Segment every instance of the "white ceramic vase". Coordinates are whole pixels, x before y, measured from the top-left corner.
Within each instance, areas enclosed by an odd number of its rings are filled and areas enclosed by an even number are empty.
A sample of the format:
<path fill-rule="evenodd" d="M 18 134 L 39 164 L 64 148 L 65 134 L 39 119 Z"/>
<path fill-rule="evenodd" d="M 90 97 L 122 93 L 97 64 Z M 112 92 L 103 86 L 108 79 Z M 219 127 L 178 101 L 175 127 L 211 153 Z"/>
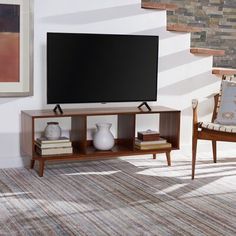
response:
<path fill-rule="evenodd" d="M 111 123 L 96 123 L 97 131 L 94 136 L 93 140 L 93 144 L 96 149 L 101 150 L 110 150 L 114 145 L 114 137 L 110 130 L 110 129 L 112 125 Z"/>
<path fill-rule="evenodd" d="M 56 140 L 60 138 L 61 136 L 61 129 L 58 122 L 47 122 L 47 125 L 44 131 L 44 135 L 47 139 L 52 140 Z"/>

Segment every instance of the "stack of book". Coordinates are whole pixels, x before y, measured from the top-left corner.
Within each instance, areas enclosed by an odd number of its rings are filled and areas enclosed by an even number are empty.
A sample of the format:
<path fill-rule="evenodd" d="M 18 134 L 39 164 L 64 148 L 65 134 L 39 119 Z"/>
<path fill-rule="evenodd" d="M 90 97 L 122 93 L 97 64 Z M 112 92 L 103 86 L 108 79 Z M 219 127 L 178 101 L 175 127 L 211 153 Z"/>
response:
<path fill-rule="evenodd" d="M 150 130 L 146 130 L 148 131 L 138 132 L 138 138 L 135 139 L 135 148 L 142 150 L 163 149 L 166 148 L 171 148 L 171 143 L 168 143 L 167 140 L 161 137 L 160 136 L 159 132 Z"/>
<path fill-rule="evenodd" d="M 73 152 L 72 145 L 71 141 L 66 137 L 60 137 L 59 139 L 55 140 L 50 140 L 44 137 L 40 137 L 35 140 L 35 148 L 36 152 L 40 155 L 47 155 L 66 154 L 70 154 Z"/>

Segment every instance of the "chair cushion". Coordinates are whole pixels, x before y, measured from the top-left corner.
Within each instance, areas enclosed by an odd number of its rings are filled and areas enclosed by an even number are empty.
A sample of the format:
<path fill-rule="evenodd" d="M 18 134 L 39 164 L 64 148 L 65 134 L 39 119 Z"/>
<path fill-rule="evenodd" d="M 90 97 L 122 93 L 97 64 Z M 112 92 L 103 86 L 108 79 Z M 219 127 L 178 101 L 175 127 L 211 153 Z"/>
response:
<path fill-rule="evenodd" d="M 200 127 L 198 128 L 204 128 L 217 131 L 232 133 L 236 133 L 236 124 L 235 126 L 231 125 L 224 125 L 208 122 L 199 122 L 198 126 Z"/>
<path fill-rule="evenodd" d="M 214 122 L 221 125 L 236 125 L 236 82 L 232 81 L 223 80 L 221 86 L 222 86 L 221 91 L 221 95 L 219 107 L 216 120 Z"/>

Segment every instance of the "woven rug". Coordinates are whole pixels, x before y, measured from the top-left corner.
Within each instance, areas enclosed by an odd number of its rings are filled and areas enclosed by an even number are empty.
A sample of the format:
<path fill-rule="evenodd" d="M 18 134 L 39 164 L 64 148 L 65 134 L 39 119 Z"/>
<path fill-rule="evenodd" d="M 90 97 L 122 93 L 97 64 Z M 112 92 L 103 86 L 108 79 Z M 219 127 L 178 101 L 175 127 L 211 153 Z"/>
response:
<path fill-rule="evenodd" d="M 198 159 L 196 167 L 196 179 L 191 181 L 191 159 L 177 152 L 172 159 L 172 167 L 167 167 L 165 158 L 161 154 L 155 161 L 149 155 L 136 157 L 127 157 L 109 160 L 80 162 L 75 163 L 46 165 L 44 177 L 39 178 L 35 170 L 21 169 L 10 169 L 0 170 L 0 235 L 92 235 L 97 236 L 104 235 L 121 236 L 152 235 L 195 235 L 199 236 L 204 235 L 236 235 L 236 157 L 220 155 L 218 163 L 212 164 L 212 158 L 207 153 Z"/>

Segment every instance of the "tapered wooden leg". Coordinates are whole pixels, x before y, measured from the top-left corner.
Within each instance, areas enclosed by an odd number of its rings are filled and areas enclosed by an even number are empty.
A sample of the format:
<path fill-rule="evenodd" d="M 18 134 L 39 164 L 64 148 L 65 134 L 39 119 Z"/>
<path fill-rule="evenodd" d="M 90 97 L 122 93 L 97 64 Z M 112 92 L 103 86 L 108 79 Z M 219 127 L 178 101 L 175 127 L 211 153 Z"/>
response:
<path fill-rule="evenodd" d="M 195 173 L 196 156 L 197 146 L 197 138 L 193 138 L 192 141 L 192 179 L 194 179 Z"/>
<path fill-rule="evenodd" d="M 156 154 L 153 154 L 153 159 L 156 159 Z"/>
<path fill-rule="evenodd" d="M 216 141 L 213 140 L 212 143 L 213 156 L 213 160 L 215 164 L 217 161 L 217 156 L 216 145 Z"/>
<path fill-rule="evenodd" d="M 33 169 L 34 168 L 35 160 L 31 160 L 30 165 L 30 169 Z"/>
<path fill-rule="evenodd" d="M 168 152 L 166 152 L 166 157 L 168 166 L 171 166 L 171 162 L 170 151 Z"/>
<path fill-rule="evenodd" d="M 42 177 L 44 172 L 44 161 L 39 161 L 39 176 Z"/>

